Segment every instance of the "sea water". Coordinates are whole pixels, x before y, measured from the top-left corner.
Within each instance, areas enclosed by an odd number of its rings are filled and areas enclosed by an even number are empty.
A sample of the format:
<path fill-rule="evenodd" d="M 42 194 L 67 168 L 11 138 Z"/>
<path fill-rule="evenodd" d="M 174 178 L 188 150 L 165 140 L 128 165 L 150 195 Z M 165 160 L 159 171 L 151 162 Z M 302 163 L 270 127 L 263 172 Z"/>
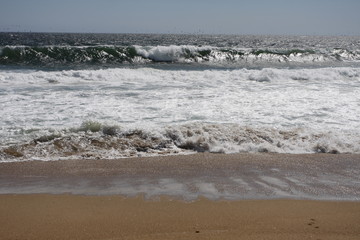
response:
<path fill-rule="evenodd" d="M 235 153 L 240 152 L 312 153 L 360 153 L 360 37 L 259 36 L 105 34 L 5 33 L 0 33 L 0 161 L 46 160 L 90 158 L 112 158 L 205 152 Z"/>

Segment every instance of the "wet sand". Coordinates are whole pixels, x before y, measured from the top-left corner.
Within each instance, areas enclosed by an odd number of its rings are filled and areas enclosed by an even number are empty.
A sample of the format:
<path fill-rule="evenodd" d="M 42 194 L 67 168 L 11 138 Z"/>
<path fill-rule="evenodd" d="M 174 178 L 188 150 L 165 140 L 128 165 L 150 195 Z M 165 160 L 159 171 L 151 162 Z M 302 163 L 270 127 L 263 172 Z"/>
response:
<path fill-rule="evenodd" d="M 276 239 L 359 239 L 360 233 L 360 202 L 343 202 L 284 200 L 254 200 L 232 201 L 213 201 L 202 199 L 191 202 L 187 202 L 162 198 L 158 200 L 146 201 L 139 197 L 126 199 L 118 196 L 47 195 L 0 195 L 0 239 L 142 239 Z"/>
<path fill-rule="evenodd" d="M 299 155 L 275 154 L 213 154 L 206 153 L 184 156 L 171 156 L 110 160 L 74 160 L 43 162 L 37 161 L 0 163 L 0 239 L 358 239 L 360 232 L 360 155 L 346 154 L 321 154 Z"/>
<path fill-rule="evenodd" d="M 147 199 L 161 195 L 165 195 L 184 200 L 194 200 L 202 196 L 212 200 L 225 199 L 229 200 L 252 199 L 271 199 L 282 198 L 320 200 L 360 200 L 360 155 L 350 154 L 306 154 L 302 155 L 286 154 L 218 154 L 203 153 L 191 155 L 163 156 L 147 158 L 136 158 L 109 160 L 69 160 L 44 162 L 40 161 L 17 162 L 0 164 L 0 194 L 31 194 L 44 193 L 61 194 L 65 193 L 93 195 L 120 195 L 133 197 L 143 193 Z"/>

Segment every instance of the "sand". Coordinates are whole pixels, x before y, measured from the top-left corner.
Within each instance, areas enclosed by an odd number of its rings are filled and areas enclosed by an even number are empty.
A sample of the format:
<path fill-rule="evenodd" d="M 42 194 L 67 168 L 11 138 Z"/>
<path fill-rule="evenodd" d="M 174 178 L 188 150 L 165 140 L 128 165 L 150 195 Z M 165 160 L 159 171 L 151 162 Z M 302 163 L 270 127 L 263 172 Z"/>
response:
<path fill-rule="evenodd" d="M 254 200 L 232 201 L 212 201 L 204 199 L 188 202 L 168 199 L 164 197 L 159 200 L 145 201 L 140 197 L 127 199 L 119 196 L 30 195 L 0 195 L 0 239 L 143 239 L 306 239 L 359 239 L 360 233 L 360 202 L 352 202 L 310 201 L 296 200 Z"/>
<path fill-rule="evenodd" d="M 97 195 L 122 195 L 134 197 L 139 194 L 144 194 L 148 198 L 160 195 L 165 195 L 188 200 L 193 200 L 201 196 L 214 200 L 221 199 L 235 200 L 244 199 L 267 199 L 278 198 L 332 200 L 360 200 L 360 155 L 350 154 L 306 154 L 302 155 L 280 154 L 218 154 L 203 153 L 191 155 L 163 156 L 147 158 L 137 158 L 106 160 L 88 160 L 38 161 L 0 163 L 0 194 L 15 193 L 19 194 L 46 193 L 59 194 L 63 193 Z"/>
<path fill-rule="evenodd" d="M 44 162 L 40 161 L 32 161 L 0 164 L 0 239 L 185 239 L 359 239 L 360 233 L 360 156 L 351 154 L 321 154 L 299 155 L 273 154 L 234 154 L 230 155 L 205 153 L 186 156 L 173 156 L 109 160 L 73 160 Z M 187 199 L 184 195 L 192 196 Z"/>

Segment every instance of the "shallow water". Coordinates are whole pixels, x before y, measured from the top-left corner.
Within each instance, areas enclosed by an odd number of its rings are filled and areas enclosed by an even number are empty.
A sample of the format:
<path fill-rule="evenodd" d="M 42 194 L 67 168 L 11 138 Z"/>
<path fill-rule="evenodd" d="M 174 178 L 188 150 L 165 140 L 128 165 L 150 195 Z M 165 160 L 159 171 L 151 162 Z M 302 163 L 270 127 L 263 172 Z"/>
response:
<path fill-rule="evenodd" d="M 183 156 L 172 156 L 152 158 L 141 158 L 110 160 L 73 160 L 46 162 L 38 161 L 32 161 L 20 163 L 2 163 L 4 168 L 0 169 L 0 194 L 25 194 L 36 193 L 102 195 L 119 195 L 130 197 L 141 195 L 148 199 L 155 199 L 162 195 L 189 201 L 204 197 L 212 200 L 269 199 L 287 198 L 294 199 L 360 201 L 360 173 L 359 154 L 339 155 L 320 154 L 304 155 L 268 154 L 241 154 L 237 155 L 209 154 L 202 154 Z"/>

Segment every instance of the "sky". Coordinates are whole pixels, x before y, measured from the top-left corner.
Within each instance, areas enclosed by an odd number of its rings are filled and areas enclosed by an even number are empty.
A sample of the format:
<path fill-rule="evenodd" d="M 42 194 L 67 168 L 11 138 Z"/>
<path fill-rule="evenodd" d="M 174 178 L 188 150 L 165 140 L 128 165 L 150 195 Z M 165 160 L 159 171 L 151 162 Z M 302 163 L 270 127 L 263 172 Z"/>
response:
<path fill-rule="evenodd" d="M 0 32 L 8 31 L 57 32 L 131 33 L 179 33 L 202 34 L 263 34 L 286 35 L 360 35 L 360 0 L 212 0 L 0 0 Z"/>

